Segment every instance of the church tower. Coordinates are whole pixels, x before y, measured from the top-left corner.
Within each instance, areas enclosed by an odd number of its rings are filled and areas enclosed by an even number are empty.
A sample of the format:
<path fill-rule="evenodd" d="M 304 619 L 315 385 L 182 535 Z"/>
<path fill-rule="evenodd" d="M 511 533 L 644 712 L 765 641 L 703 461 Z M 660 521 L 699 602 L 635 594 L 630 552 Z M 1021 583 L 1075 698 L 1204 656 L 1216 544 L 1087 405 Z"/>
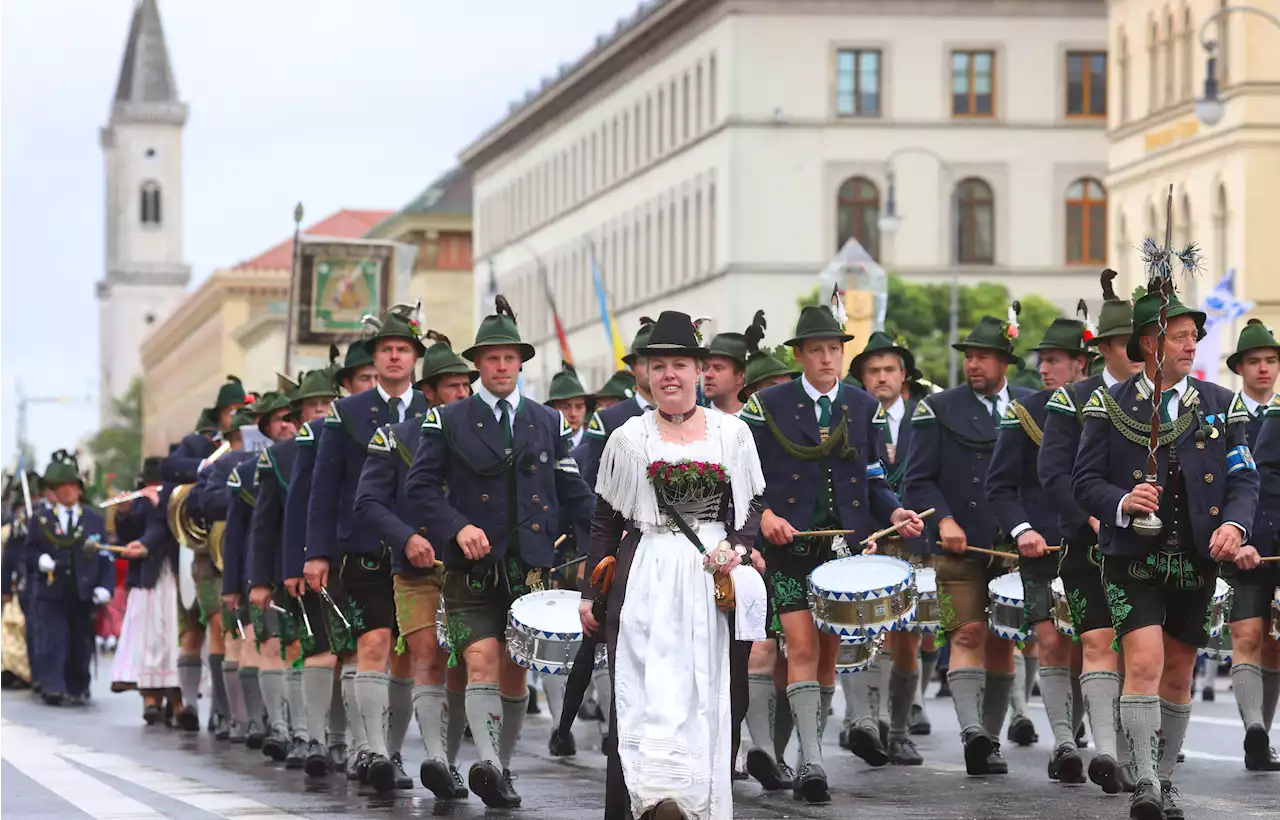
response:
<path fill-rule="evenodd" d="M 183 261 L 182 135 L 189 109 L 179 99 L 155 0 L 140 0 L 134 9 L 108 123 L 99 133 L 105 161 L 105 277 L 97 284 L 100 318 L 100 421 L 104 426 L 113 422 L 112 399 L 124 395 L 141 371 L 139 348 L 142 341 L 184 297 L 191 270 Z"/>

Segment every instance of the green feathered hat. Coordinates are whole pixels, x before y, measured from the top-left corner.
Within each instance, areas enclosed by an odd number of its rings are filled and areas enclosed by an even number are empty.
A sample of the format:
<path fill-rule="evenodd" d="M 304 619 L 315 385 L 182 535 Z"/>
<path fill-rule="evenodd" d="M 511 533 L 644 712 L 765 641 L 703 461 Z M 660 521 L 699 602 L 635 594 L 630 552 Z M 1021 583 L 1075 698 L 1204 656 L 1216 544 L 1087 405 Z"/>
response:
<path fill-rule="evenodd" d="M 375 330 L 373 334 L 364 339 L 364 344 L 370 356 L 375 352 L 379 340 L 391 338 L 407 340 L 411 343 L 419 358 L 425 354 L 425 347 L 420 339 L 422 331 L 416 316 L 419 308 L 405 304 L 398 304 L 389 309 L 386 315 L 380 320 L 371 315 L 363 316 L 364 327 Z"/>
<path fill-rule="evenodd" d="M 339 394 L 338 388 L 334 380 L 335 369 L 323 368 L 307 372 L 301 376 L 299 386 L 290 392 L 290 397 L 293 402 L 300 403 L 305 399 L 314 398 L 337 398 Z"/>
<path fill-rule="evenodd" d="M 1134 362 L 1143 361 L 1140 339 L 1143 330 L 1159 321 L 1163 299 L 1160 291 L 1150 292 L 1138 299 L 1133 308 L 1133 321 L 1134 333 L 1130 338 L 1126 349 L 1129 359 Z M 1197 329 L 1197 340 L 1203 339 L 1205 335 L 1206 314 L 1184 305 L 1178 298 L 1176 293 L 1170 293 L 1166 318 L 1171 319 L 1187 315 L 1194 319 Z"/>
<path fill-rule="evenodd" d="M 1021 310 L 1021 304 L 1016 300 L 1011 304 L 1006 321 L 992 316 L 982 316 L 977 324 L 963 340 L 952 345 L 954 349 L 963 353 L 969 349 L 992 350 L 1003 354 L 1010 364 L 1021 364 L 1021 358 L 1014 353 L 1014 347 L 1018 334 L 1018 323 L 1017 318 Z"/>
<path fill-rule="evenodd" d="M 219 410 L 231 405 L 244 403 L 246 393 L 240 379 L 233 375 L 227 375 L 227 380 L 218 390 L 216 401 L 213 408 L 215 417 Z"/>
<path fill-rule="evenodd" d="M 353 341 L 348 347 L 342 366 L 336 370 L 335 380 L 340 384 L 354 374 L 359 368 L 373 364 L 372 353 L 364 340 Z"/>
<path fill-rule="evenodd" d="M 643 348 L 648 345 L 655 323 L 653 319 L 643 315 L 639 320 L 641 327 L 634 338 L 629 351 L 623 358 L 623 362 L 629 366 L 634 366 L 639 357 L 639 351 Z"/>
<path fill-rule="evenodd" d="M 473 383 L 479 374 L 461 357 L 453 349 L 449 338 L 436 330 L 428 330 L 425 337 L 434 342 L 423 358 L 422 376 L 414 385 L 418 387 L 434 378 L 446 375 L 467 375 Z"/>
<path fill-rule="evenodd" d="M 837 339 L 843 343 L 855 338 L 846 332 L 830 307 L 809 305 L 803 308 L 796 326 L 795 335 L 784 343 L 787 347 L 798 348 L 803 341 L 814 339 Z"/>
<path fill-rule="evenodd" d="M 895 334 L 884 331 L 877 331 L 872 333 L 865 348 L 851 360 L 848 376 L 858 381 L 861 387 L 861 378 L 866 359 L 873 355 L 885 353 L 894 353 L 900 356 L 903 362 L 905 374 L 911 374 L 915 369 L 915 358 L 903 339 Z"/>
<path fill-rule="evenodd" d="M 708 347 L 708 355 L 729 358 L 741 366 L 745 366 L 748 356 L 748 349 L 745 334 L 736 332 L 723 332 L 713 337 Z"/>
<path fill-rule="evenodd" d="M 1092 331 L 1091 342 L 1102 339 L 1120 336 L 1130 336 L 1133 331 L 1133 307 L 1130 301 L 1119 298 L 1114 291 L 1113 281 L 1118 275 L 1115 270 L 1107 269 L 1101 273 L 1101 286 L 1104 300 L 1100 311 L 1097 331 Z"/>
<path fill-rule="evenodd" d="M 1163 306 L 1167 309 L 1165 313 L 1166 320 L 1186 316 L 1192 317 L 1197 327 L 1197 339 L 1203 339 L 1205 335 L 1206 314 L 1183 304 L 1178 298 L 1172 280 L 1174 266 L 1179 264 L 1187 275 L 1194 274 L 1199 268 L 1199 248 L 1193 243 L 1180 250 L 1161 247 L 1152 238 L 1145 239 L 1141 249 L 1144 265 L 1149 273 L 1146 289 L 1136 289 L 1133 311 L 1133 334 L 1130 338 L 1126 350 L 1129 359 L 1134 362 L 1143 361 L 1140 339 L 1143 333 L 1159 321 Z M 1169 296 L 1167 306 L 1164 300 L 1162 285 L 1167 285 Z"/>
<path fill-rule="evenodd" d="M 505 297 L 499 294 L 495 298 L 495 313 L 485 317 L 478 328 L 474 344 L 461 354 L 465 359 L 474 362 L 484 347 L 509 346 L 516 347 L 520 352 L 522 362 L 527 362 L 535 356 L 535 348 L 521 339 L 515 315 Z"/>
<path fill-rule="evenodd" d="M 764 310 L 758 310 L 754 315 L 752 323 L 743 335 L 747 356 L 743 389 L 738 394 L 739 401 L 747 401 L 753 391 L 759 384 L 768 379 L 779 376 L 787 376 L 794 379 L 800 372 L 790 367 L 760 347 L 767 327 Z"/>
<path fill-rule="evenodd" d="M 43 477 L 44 486 L 51 488 L 70 483 L 77 483 L 83 488 L 84 484 L 79 472 L 77 460 L 74 455 L 65 450 L 58 450 L 53 453 Z"/>
<path fill-rule="evenodd" d="M 1238 369 L 1244 354 L 1251 350 L 1270 348 L 1280 353 L 1280 345 L 1275 338 L 1271 330 L 1264 325 L 1260 319 L 1253 318 L 1249 320 L 1240 333 L 1236 349 L 1227 360 L 1227 366 L 1234 373 L 1239 374 Z"/>
<path fill-rule="evenodd" d="M 620 400 L 626 400 L 632 398 L 635 394 L 635 377 L 629 370 L 618 370 L 606 382 L 599 391 L 594 394 L 594 398 L 612 398 Z"/>
<path fill-rule="evenodd" d="M 562 362 L 562 369 L 554 375 L 551 381 L 548 397 L 544 404 L 550 405 L 554 401 L 565 400 L 575 398 L 585 398 L 591 401 L 594 397 L 582 384 L 573 366 L 567 362 Z"/>
<path fill-rule="evenodd" d="M 1037 351 L 1061 350 L 1073 355 L 1088 355 L 1090 351 L 1086 346 L 1086 326 L 1082 320 L 1059 317 L 1054 319 L 1046 330 L 1042 339 L 1032 350 Z"/>

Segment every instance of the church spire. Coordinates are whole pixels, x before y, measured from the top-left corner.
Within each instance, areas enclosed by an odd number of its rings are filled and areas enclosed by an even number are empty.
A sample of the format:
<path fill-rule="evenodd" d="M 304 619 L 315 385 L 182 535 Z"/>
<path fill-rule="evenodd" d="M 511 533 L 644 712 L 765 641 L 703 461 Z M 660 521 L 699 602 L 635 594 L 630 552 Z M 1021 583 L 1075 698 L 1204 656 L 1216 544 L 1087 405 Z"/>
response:
<path fill-rule="evenodd" d="M 146 104 L 170 104 L 179 102 L 176 83 L 172 71 L 156 0 L 140 0 L 134 10 L 114 99 L 115 105 Z"/>

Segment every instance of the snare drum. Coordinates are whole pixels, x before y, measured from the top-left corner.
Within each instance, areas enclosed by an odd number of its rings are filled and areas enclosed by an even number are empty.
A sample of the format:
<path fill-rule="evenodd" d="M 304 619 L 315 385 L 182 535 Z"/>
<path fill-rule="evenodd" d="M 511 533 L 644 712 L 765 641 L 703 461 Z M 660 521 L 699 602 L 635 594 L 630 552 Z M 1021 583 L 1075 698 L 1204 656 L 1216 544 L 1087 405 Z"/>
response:
<path fill-rule="evenodd" d="M 1027 640 L 1026 617 L 1024 607 L 1024 592 L 1020 572 L 1015 571 L 993 579 L 989 585 L 989 629 L 999 637 L 1008 640 L 1022 642 Z"/>
<path fill-rule="evenodd" d="M 937 589 L 936 572 L 933 568 L 916 568 L 917 609 L 915 621 L 908 627 L 910 631 L 927 634 L 935 634 L 941 632 L 941 619 L 940 606 Z"/>
<path fill-rule="evenodd" d="M 836 673 L 840 675 L 853 674 L 863 671 L 872 664 L 878 655 L 885 637 L 885 632 L 872 638 L 865 637 L 842 639 L 836 662 Z M 784 658 L 788 657 L 785 637 L 779 635 L 777 639 L 779 650 Z"/>
<path fill-rule="evenodd" d="M 1230 663 L 1232 659 L 1232 644 L 1229 625 L 1217 635 L 1210 638 L 1209 642 L 1205 647 L 1198 650 L 1198 655 L 1214 663 Z"/>
<path fill-rule="evenodd" d="M 1216 578 L 1215 591 L 1210 603 L 1208 613 L 1209 633 L 1210 639 L 1217 638 L 1223 631 L 1229 610 L 1233 591 L 1230 585 L 1222 578 Z"/>
<path fill-rule="evenodd" d="M 1075 636 L 1075 630 L 1071 614 L 1070 607 L 1063 579 L 1059 577 L 1052 582 L 1051 587 L 1053 606 L 1053 619 L 1055 626 L 1060 633 L 1067 636 Z"/>
<path fill-rule="evenodd" d="M 514 662 L 523 667 L 546 674 L 565 675 L 569 673 L 582 641 L 582 634 L 578 608 L 581 601 L 581 595 L 573 590 L 556 590 L 534 591 L 515 600 L 510 609 L 506 634 L 507 651 Z"/>
<path fill-rule="evenodd" d="M 844 638 L 873 636 L 912 623 L 916 615 L 915 571 L 907 561 L 880 555 L 857 555 L 830 561 L 816 568 L 809 576 L 809 601 L 817 628 Z"/>

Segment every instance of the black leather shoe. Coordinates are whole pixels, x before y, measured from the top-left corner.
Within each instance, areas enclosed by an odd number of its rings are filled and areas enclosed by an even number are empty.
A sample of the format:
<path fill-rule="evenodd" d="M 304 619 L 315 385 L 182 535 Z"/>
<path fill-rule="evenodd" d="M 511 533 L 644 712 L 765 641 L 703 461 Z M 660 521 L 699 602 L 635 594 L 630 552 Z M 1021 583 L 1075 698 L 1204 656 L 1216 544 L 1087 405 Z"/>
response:
<path fill-rule="evenodd" d="M 1049 763 L 1048 770 L 1050 779 L 1067 784 L 1080 784 L 1086 782 L 1083 771 L 1083 762 L 1073 743 L 1060 746 L 1055 750 L 1053 757 Z"/>
<path fill-rule="evenodd" d="M 457 768 L 451 765 L 449 769 L 454 782 L 453 793 L 453 799 L 465 799 L 469 797 L 470 793 L 461 776 Z"/>
<path fill-rule="evenodd" d="M 939 690 L 935 694 L 935 698 L 947 698 L 952 697 L 952 691 L 949 685 L 949 681 L 944 674 Z"/>
<path fill-rule="evenodd" d="M 826 775 L 821 765 L 814 763 L 805 763 L 800 768 L 793 781 L 793 796 L 812 804 L 829 803 L 831 799 Z"/>
<path fill-rule="evenodd" d="M 511 782 L 495 764 L 487 761 L 479 761 L 469 768 L 468 781 L 471 791 L 478 795 L 487 807 L 496 808 L 515 808 L 521 806 L 521 799 L 512 786 Z"/>
<path fill-rule="evenodd" d="M 231 722 L 225 715 L 218 714 L 213 716 L 213 721 L 214 725 L 213 730 L 215 739 L 221 741 L 226 741 L 230 739 L 231 735 Z"/>
<path fill-rule="evenodd" d="M 795 773 L 785 760 L 778 760 L 777 764 L 780 775 L 780 783 L 782 789 L 789 789 L 793 787 L 795 777 Z"/>
<path fill-rule="evenodd" d="M 330 764 L 332 771 L 345 773 L 347 765 L 348 753 L 348 748 L 345 742 L 336 742 L 330 744 L 327 748 Z"/>
<path fill-rule="evenodd" d="M 1244 745 L 1245 757 L 1245 768 L 1250 771 L 1280 771 L 1280 760 L 1277 760 L 1275 752 L 1269 745 L 1269 737 L 1264 727 L 1257 723 L 1248 727 L 1245 734 Z"/>
<path fill-rule="evenodd" d="M 852 728 L 842 728 L 838 736 L 838 745 L 843 749 L 849 751 L 853 751 L 852 738 Z"/>
<path fill-rule="evenodd" d="M 540 710 L 538 700 L 537 690 L 531 687 L 528 690 L 528 700 L 526 710 L 526 715 L 533 715 L 540 714 Z"/>
<path fill-rule="evenodd" d="M 313 739 L 307 743 L 303 767 L 306 774 L 311 777 L 327 777 L 332 771 L 332 761 L 327 747 L 320 741 Z"/>
<path fill-rule="evenodd" d="M 1074 739 L 1077 749 L 1087 749 L 1089 746 L 1089 742 L 1086 736 L 1086 732 L 1084 724 L 1081 724 L 1076 732 Z"/>
<path fill-rule="evenodd" d="M 994 742 L 992 751 L 987 760 L 987 774 L 994 774 L 1003 775 L 1008 773 L 1008 766 L 1007 762 L 1002 756 L 1000 744 L 996 741 Z"/>
<path fill-rule="evenodd" d="M 909 727 L 909 734 L 913 736 L 927 736 L 931 734 L 931 724 L 926 715 L 922 707 L 916 705 L 912 705 Z"/>
<path fill-rule="evenodd" d="M 988 774 L 988 761 L 995 745 L 993 739 L 981 729 L 970 729 L 962 735 L 967 775 L 978 776 Z"/>
<path fill-rule="evenodd" d="M 1213 684 L 1208 684 L 1203 688 L 1202 695 L 1202 702 L 1214 702 L 1216 698 L 1216 693 Z"/>
<path fill-rule="evenodd" d="M 684 820 L 683 813 L 675 802 L 670 800 L 663 800 L 643 815 L 644 820 Z"/>
<path fill-rule="evenodd" d="M 905 737 L 898 737 L 889 739 L 888 752 L 889 761 L 895 765 L 916 766 L 923 764 L 923 759 L 912 741 Z"/>
<path fill-rule="evenodd" d="M 420 765 L 420 780 L 423 786 L 431 792 L 437 800 L 449 800 L 454 799 L 455 786 L 452 773 L 446 762 L 438 758 L 429 758 Z"/>
<path fill-rule="evenodd" d="M 393 763 L 386 757 L 380 754 L 370 754 L 368 766 L 367 783 L 376 791 L 381 794 L 389 793 L 396 788 L 397 772 Z"/>
<path fill-rule="evenodd" d="M 576 755 L 576 740 L 572 732 L 566 734 L 562 734 L 559 729 L 553 730 L 549 742 L 549 752 L 554 757 L 571 757 Z"/>
<path fill-rule="evenodd" d="M 277 731 L 273 731 L 264 740 L 262 746 L 262 751 L 264 755 L 277 762 L 286 760 L 289 750 L 289 739 Z"/>
<path fill-rule="evenodd" d="M 1039 739 L 1033 722 L 1027 716 L 1018 716 L 1010 723 L 1007 733 L 1007 739 L 1019 746 L 1027 746 L 1034 745 Z"/>
<path fill-rule="evenodd" d="M 767 751 L 757 746 L 748 751 L 746 758 L 746 770 L 749 775 L 757 780 L 766 791 L 776 791 L 786 788 L 791 784 L 784 785 L 784 778 L 778 765 Z"/>
<path fill-rule="evenodd" d="M 878 729 L 874 729 L 864 726 L 853 726 L 849 733 L 850 751 L 873 767 L 880 767 L 886 765 L 889 761 L 889 757 L 881 741 Z"/>
<path fill-rule="evenodd" d="M 190 732 L 196 732 L 200 731 L 199 715 L 194 705 L 188 705 L 183 707 L 177 718 L 178 725 L 182 730 Z"/>
<path fill-rule="evenodd" d="M 395 788 L 399 790 L 407 790 L 412 789 L 414 784 L 412 779 L 407 774 L 404 768 L 402 754 L 398 752 L 389 757 L 396 774 L 395 779 Z"/>
<path fill-rule="evenodd" d="M 1088 768 L 1088 776 L 1090 781 L 1101 787 L 1105 794 L 1118 794 L 1122 788 L 1120 776 L 1121 769 L 1113 756 L 1106 754 L 1097 754 L 1090 762 Z"/>
<path fill-rule="evenodd" d="M 155 725 L 161 721 L 162 715 L 160 707 L 155 704 L 145 706 L 143 714 L 144 723 L 148 726 Z"/>
<path fill-rule="evenodd" d="M 303 768 L 307 754 L 308 746 L 308 742 L 304 741 L 300 738 L 295 737 L 291 740 L 286 757 L 286 769 L 295 770 L 299 770 Z"/>
<path fill-rule="evenodd" d="M 1164 803 L 1160 788 L 1153 781 L 1143 780 L 1138 782 L 1130 802 L 1130 808 L 1129 812 L 1130 820 L 1164 820 Z"/>
<path fill-rule="evenodd" d="M 368 781 L 369 767 L 372 761 L 372 755 L 367 749 L 359 754 L 355 771 L 357 780 L 362 784 L 366 784 Z"/>
<path fill-rule="evenodd" d="M 255 719 L 250 718 L 246 727 L 244 740 L 246 748 L 256 750 L 262 748 L 266 735 L 263 726 Z"/>
<path fill-rule="evenodd" d="M 1185 814 L 1182 808 L 1176 805 L 1175 798 L 1179 796 L 1177 789 L 1172 785 L 1171 781 L 1165 780 L 1161 780 L 1161 795 L 1163 803 L 1164 820 L 1185 820 Z"/>

